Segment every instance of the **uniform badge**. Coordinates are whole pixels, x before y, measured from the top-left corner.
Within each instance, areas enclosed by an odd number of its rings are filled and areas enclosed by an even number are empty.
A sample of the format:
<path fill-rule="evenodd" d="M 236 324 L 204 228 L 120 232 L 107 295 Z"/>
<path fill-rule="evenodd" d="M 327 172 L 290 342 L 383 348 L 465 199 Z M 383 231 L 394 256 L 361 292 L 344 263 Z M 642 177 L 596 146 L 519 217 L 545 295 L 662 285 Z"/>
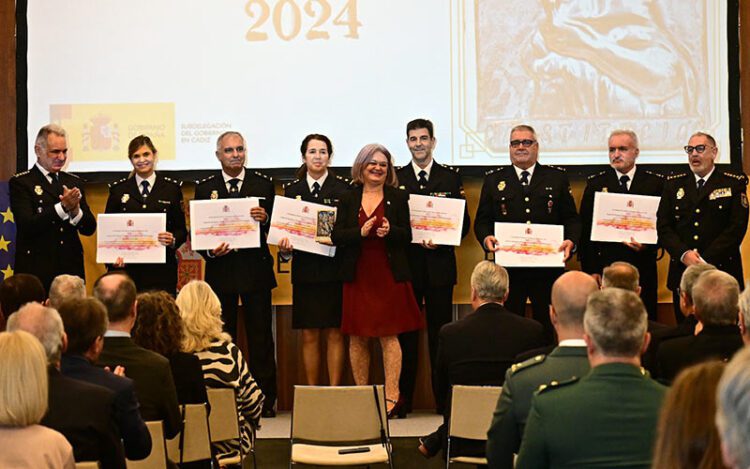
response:
<path fill-rule="evenodd" d="M 43 191 L 41 186 L 40 185 L 36 185 L 34 188 L 34 191 L 36 195 L 42 195 Z"/>
<path fill-rule="evenodd" d="M 743 207 L 747 209 L 748 207 L 748 199 L 745 193 L 741 193 L 741 203 Z"/>
<path fill-rule="evenodd" d="M 123 203 L 127 203 L 130 197 L 129 194 L 126 193 L 125 195 L 124 193 L 121 199 L 122 204 Z"/>
<path fill-rule="evenodd" d="M 210 195 L 210 199 L 218 199 L 218 191 L 214 190 L 213 190 Z"/>
<path fill-rule="evenodd" d="M 676 193 L 676 198 L 679 200 L 683 198 L 685 194 L 685 192 L 683 188 L 679 188 L 677 192 Z"/>
<path fill-rule="evenodd" d="M 607 187 L 603 187 L 602 189 L 602 193 L 603 192 L 607 193 L 608 192 L 608 188 Z"/>
<path fill-rule="evenodd" d="M 504 190 L 506 186 L 506 182 L 504 181 L 500 181 L 497 186 L 498 191 L 504 191 Z"/>
<path fill-rule="evenodd" d="M 301 196 L 302 195 L 297 195 L 296 198 L 296 200 L 300 200 L 302 199 Z"/>
<path fill-rule="evenodd" d="M 714 200 L 720 198 L 732 197 L 732 193 L 731 188 L 727 187 L 728 188 L 724 188 L 714 189 L 709 196 L 709 200 Z"/>

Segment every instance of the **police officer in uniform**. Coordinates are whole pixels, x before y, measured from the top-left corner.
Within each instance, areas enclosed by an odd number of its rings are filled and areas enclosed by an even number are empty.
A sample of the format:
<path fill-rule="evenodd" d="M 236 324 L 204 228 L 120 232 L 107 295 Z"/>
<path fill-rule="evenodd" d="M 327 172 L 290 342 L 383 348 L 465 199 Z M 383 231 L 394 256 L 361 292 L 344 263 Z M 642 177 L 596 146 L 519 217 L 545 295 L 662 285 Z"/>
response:
<path fill-rule="evenodd" d="M 661 196 L 664 185 L 663 176 L 637 166 L 636 162 L 639 152 L 638 137 L 632 130 L 615 130 L 610 134 L 608 143 L 610 164 L 611 168 L 589 177 L 581 202 L 582 233 L 579 254 L 582 270 L 588 273 L 601 276 L 603 269 L 615 261 L 625 261 L 635 266 L 640 274 L 642 290 L 641 295 L 651 320 L 657 320 L 657 291 L 658 287 L 657 266 L 657 245 L 643 245 L 633 238 L 628 242 L 619 243 L 605 242 L 595 242 L 590 240 L 593 215 L 594 196 L 596 192 L 605 192 L 654 196 Z"/>
<path fill-rule="evenodd" d="M 240 133 L 229 130 L 218 137 L 216 155 L 222 166 L 222 171 L 196 183 L 195 200 L 253 197 L 260 197 L 260 205 L 251 209 L 251 216 L 261 224 L 261 245 L 257 248 L 235 249 L 223 242 L 213 250 L 199 252 L 206 260 L 205 279 L 220 298 L 225 329 L 236 341 L 237 329 L 238 300 L 241 299 L 244 310 L 244 321 L 249 351 L 247 359 L 249 368 L 265 396 L 263 417 L 275 417 L 274 406 L 277 394 L 275 352 L 272 330 L 272 313 L 271 290 L 277 286 L 273 270 L 273 259 L 267 246 L 266 239 L 275 192 L 272 179 L 259 172 L 245 168 L 246 148 L 244 139 Z"/>
<path fill-rule="evenodd" d="M 681 322 L 683 318 L 679 311 L 679 284 L 682 273 L 687 266 L 706 262 L 733 276 L 743 289 L 742 260 L 740 254 L 740 246 L 746 232 L 748 220 L 748 203 L 746 193 L 747 177 L 715 168 L 715 161 L 718 151 L 715 140 L 711 135 L 701 132 L 692 135 L 686 148 L 690 171 L 668 177 L 657 214 L 657 226 L 659 241 L 671 256 L 667 285 L 673 292 L 676 321 Z"/>
<path fill-rule="evenodd" d="M 484 180 L 474 224 L 475 235 L 486 252 L 493 252 L 499 250 L 494 233 L 494 222 L 547 224 L 563 225 L 564 229 L 564 240 L 559 248 L 567 260 L 574 250 L 580 235 L 581 227 L 568 179 L 562 169 L 538 164 L 538 143 L 534 129 L 527 125 L 518 125 L 511 130 L 509 150 L 512 165 L 499 168 L 488 173 Z M 564 268 L 531 268 L 513 267 L 508 269 L 510 277 L 509 297 L 505 304 L 510 311 L 523 315 L 527 298 L 531 300 L 534 319 L 544 324 L 551 340 L 553 332 L 548 313 L 551 287 L 556 278 L 563 273 Z"/>
<path fill-rule="evenodd" d="M 434 366 L 437 351 L 438 335 L 441 327 L 452 321 L 453 289 L 457 281 L 457 270 L 454 246 L 442 246 L 436 245 L 430 241 L 409 245 L 408 257 L 415 297 L 419 306 L 424 303 L 426 316 L 430 366 Z M 412 155 L 411 163 L 397 170 L 397 176 L 402 189 L 407 190 L 410 194 L 465 199 L 461 176 L 456 169 L 441 165 L 434 160 L 432 155 L 436 142 L 432 121 L 424 119 L 415 119 L 407 124 L 407 145 Z M 402 369 L 399 386 L 401 394 L 400 399 L 404 401 L 400 418 L 411 410 L 417 371 L 419 330 L 399 334 L 399 340 L 402 350 Z M 462 229 L 462 238 L 467 234 L 470 226 L 469 211 L 465 208 Z"/>
<path fill-rule="evenodd" d="M 41 128 L 37 135 L 34 148 L 37 158 L 36 164 L 29 170 L 15 175 L 9 180 L 11 208 L 17 227 L 17 241 L 15 267 L 16 272 L 36 275 L 48 291 L 54 277 L 61 274 L 70 274 L 85 278 L 83 252 L 79 235 L 90 236 L 96 231 L 96 221 L 86 202 L 82 180 L 75 175 L 62 171 L 67 159 L 68 148 L 65 129 L 57 125 L 51 123 Z"/>
<path fill-rule="evenodd" d="M 114 268 L 122 267 L 134 281 L 139 291 L 163 290 L 175 296 L 178 277 L 177 273 L 178 265 L 176 251 L 187 239 L 187 233 L 183 205 L 183 197 L 180 182 L 154 172 L 158 153 L 149 136 L 141 135 L 131 140 L 128 150 L 128 156 L 134 168 L 134 174 L 110 185 L 110 191 L 105 210 L 106 213 L 164 213 L 166 217 L 166 231 L 158 234 L 159 242 L 166 247 L 166 262 L 162 264 L 130 264 L 126 265 L 122 262 L 117 263 Z"/>

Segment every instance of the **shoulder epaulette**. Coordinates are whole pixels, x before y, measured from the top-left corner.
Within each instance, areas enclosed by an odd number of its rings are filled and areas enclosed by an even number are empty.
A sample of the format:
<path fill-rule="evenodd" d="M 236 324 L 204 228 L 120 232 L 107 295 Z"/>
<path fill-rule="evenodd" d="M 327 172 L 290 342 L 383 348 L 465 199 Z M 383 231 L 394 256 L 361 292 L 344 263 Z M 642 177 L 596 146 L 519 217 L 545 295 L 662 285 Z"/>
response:
<path fill-rule="evenodd" d="M 726 176 L 740 181 L 746 183 L 747 183 L 747 176 L 743 174 L 737 174 L 725 171 L 721 172 Z"/>
<path fill-rule="evenodd" d="M 336 174 L 336 179 L 341 181 L 347 184 L 348 184 L 352 181 L 348 178 L 343 176 L 337 175 Z"/>
<path fill-rule="evenodd" d="M 602 176 L 606 174 L 607 170 L 605 170 L 598 173 L 588 176 L 587 180 L 591 180 L 598 177 Z"/>
<path fill-rule="evenodd" d="M 285 189 L 299 182 L 301 180 L 299 179 L 295 179 L 285 184 L 282 185 L 283 189 Z"/>
<path fill-rule="evenodd" d="M 460 170 L 460 168 L 459 167 L 455 167 L 447 165 L 442 165 L 446 168 L 456 173 L 457 174 L 459 174 Z"/>
<path fill-rule="evenodd" d="M 352 179 L 349 183 L 349 185 L 356 185 L 356 183 L 354 179 Z"/>
<path fill-rule="evenodd" d="M 216 177 L 215 173 L 214 175 L 211 175 L 201 180 L 196 181 L 196 184 L 201 184 L 211 180 L 215 178 Z"/>
<path fill-rule="evenodd" d="M 499 172 L 505 169 L 504 165 L 500 167 L 488 170 L 485 172 L 485 176 L 487 176 L 497 172 Z"/>
<path fill-rule="evenodd" d="M 562 172 L 566 172 L 566 169 L 562 167 L 550 165 L 546 165 L 549 167 L 557 170 Z"/>
<path fill-rule="evenodd" d="M 554 380 L 547 384 L 540 385 L 535 394 L 540 394 L 572 384 L 576 383 L 580 378 L 575 376 L 569 379 L 560 381 Z"/>
<path fill-rule="evenodd" d="M 21 172 L 14 175 L 13 177 L 18 177 L 23 176 L 29 173 L 30 171 L 31 170 L 27 170 L 22 172 Z"/>
<path fill-rule="evenodd" d="M 254 170 L 254 174 L 258 176 L 266 179 L 270 181 L 273 181 L 273 178 L 267 175 L 256 170 Z"/>
<path fill-rule="evenodd" d="M 671 180 L 676 179 L 683 177 L 684 177 L 688 174 L 686 173 L 682 173 L 678 174 L 672 175 L 667 176 L 667 180 Z"/>
<path fill-rule="evenodd" d="M 664 179 L 664 175 L 660 173 L 655 172 L 650 170 L 645 170 L 645 173 Z"/>
<path fill-rule="evenodd" d="M 129 178 L 127 177 L 126 177 L 119 180 L 113 182 L 107 185 L 110 187 L 110 188 L 118 185 L 124 182 Z"/>
<path fill-rule="evenodd" d="M 534 357 L 519 363 L 513 364 L 510 369 L 510 374 L 513 375 L 519 371 L 527 369 L 532 366 L 537 365 L 544 362 L 547 355 L 541 354 Z"/>
<path fill-rule="evenodd" d="M 182 186 L 183 182 L 169 177 L 167 177 L 166 176 L 162 178 L 166 181 L 179 186 L 180 187 Z"/>

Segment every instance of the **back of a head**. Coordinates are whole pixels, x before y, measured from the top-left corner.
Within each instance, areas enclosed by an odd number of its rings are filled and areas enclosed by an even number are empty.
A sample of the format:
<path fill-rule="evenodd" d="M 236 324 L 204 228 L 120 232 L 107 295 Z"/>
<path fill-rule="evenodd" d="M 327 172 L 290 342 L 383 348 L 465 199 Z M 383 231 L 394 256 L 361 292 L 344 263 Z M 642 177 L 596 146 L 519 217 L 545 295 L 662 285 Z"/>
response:
<path fill-rule="evenodd" d="M 126 273 L 118 271 L 112 271 L 101 276 L 94 285 L 93 293 L 95 298 L 101 301 L 107 309 L 109 323 L 118 323 L 128 318 L 132 311 L 136 298 L 136 288 L 134 283 Z"/>
<path fill-rule="evenodd" d="M 176 301 L 184 327 L 185 335 L 183 339 L 183 350 L 187 352 L 194 352 L 204 350 L 215 340 L 219 339 L 229 342 L 232 336 L 223 332 L 223 322 L 221 318 L 221 304 L 217 296 L 205 281 L 193 280 L 183 287 L 177 296 Z"/>
<path fill-rule="evenodd" d="M 64 325 L 68 340 L 67 353 L 81 355 L 87 352 L 96 339 L 104 335 L 108 327 L 107 312 L 103 304 L 95 298 L 75 298 L 62 302 L 58 310 Z"/>
<path fill-rule="evenodd" d="M 746 347 L 737 352 L 727 366 L 719 383 L 717 394 L 717 403 L 716 422 L 725 452 L 733 461 L 730 467 L 741 468 L 750 468 L 750 445 L 746 444 L 750 437 L 750 348 Z"/>
<path fill-rule="evenodd" d="M 640 279 L 638 269 L 630 263 L 619 261 L 614 262 L 603 270 L 602 279 L 602 288 L 618 288 L 638 292 Z"/>
<path fill-rule="evenodd" d="M 35 302 L 23 306 L 8 319 L 7 330 L 12 331 L 22 330 L 31 334 L 39 340 L 43 346 L 47 356 L 48 363 L 54 365 L 60 362 L 62 351 L 64 329 L 62 320 L 58 312 L 54 309 Z"/>
<path fill-rule="evenodd" d="M 717 361 L 711 361 L 692 366 L 682 371 L 675 380 L 666 395 L 661 411 L 652 468 L 722 468 L 721 451 L 718 433 L 714 422 L 716 410 L 716 395 L 718 384 L 725 367 L 724 363 Z"/>
<path fill-rule="evenodd" d="M 133 339 L 138 345 L 168 357 L 180 351 L 182 347 L 184 332 L 179 310 L 172 296 L 163 291 L 140 293 L 137 297 L 137 320 L 132 332 Z"/>
<path fill-rule="evenodd" d="M 35 275 L 20 273 L 12 276 L 4 280 L 0 285 L 0 308 L 3 314 L 6 318 L 16 311 L 26 303 L 33 302 L 43 303 L 46 299 L 46 294 L 45 289 L 40 280 Z"/>
<path fill-rule="evenodd" d="M 599 289 L 593 277 L 581 271 L 569 271 L 560 276 L 553 284 L 551 292 L 551 301 L 561 326 L 568 327 L 583 328 L 583 319 L 586 308 L 588 297 Z"/>
<path fill-rule="evenodd" d="M 43 347 L 35 337 L 24 331 L 0 332 L 0 427 L 23 427 L 39 423 L 46 412 L 48 403 L 48 388 L 47 361 Z"/>
<path fill-rule="evenodd" d="M 647 328 L 647 314 L 641 299 L 634 292 L 617 288 L 609 288 L 592 293 L 589 297 L 584 318 L 584 330 L 593 342 L 599 354 L 609 357 L 621 357 L 632 358 L 640 355 Z"/>
<path fill-rule="evenodd" d="M 724 272 L 717 270 L 703 272 L 698 278 L 693 287 L 693 301 L 695 308 L 695 314 L 704 326 L 730 326 L 736 324 L 738 316 L 739 302 L 739 285 L 735 278 Z"/>
<path fill-rule="evenodd" d="M 681 292 L 687 296 L 687 299 L 692 305 L 693 301 L 693 288 L 695 283 L 702 273 L 713 270 L 717 270 L 717 268 L 711 264 L 703 263 L 689 265 L 682 274 L 679 287 Z"/>
<path fill-rule="evenodd" d="M 479 299 L 487 301 L 502 302 L 508 291 L 509 277 L 505 268 L 490 261 L 481 261 L 475 267 L 472 273 L 470 282 L 472 288 Z"/>
<path fill-rule="evenodd" d="M 68 300 L 82 298 L 86 296 L 85 285 L 83 279 L 75 275 L 63 274 L 54 278 L 50 286 L 49 297 L 49 305 L 54 308 L 58 309 L 62 302 Z"/>

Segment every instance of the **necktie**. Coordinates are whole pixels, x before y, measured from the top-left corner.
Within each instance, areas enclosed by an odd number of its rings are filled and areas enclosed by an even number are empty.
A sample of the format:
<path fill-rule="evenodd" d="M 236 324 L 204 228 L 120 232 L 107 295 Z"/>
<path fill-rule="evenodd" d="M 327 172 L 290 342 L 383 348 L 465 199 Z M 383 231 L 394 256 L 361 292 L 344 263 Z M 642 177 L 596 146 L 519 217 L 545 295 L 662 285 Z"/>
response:
<path fill-rule="evenodd" d="M 141 182 L 142 190 L 141 189 L 141 194 L 145 199 L 150 194 L 149 185 L 149 181 L 145 180 Z"/>
<path fill-rule="evenodd" d="M 521 177 L 520 181 L 523 187 L 524 193 L 527 193 L 529 190 L 529 179 L 530 173 L 525 170 L 521 172 Z"/>
<path fill-rule="evenodd" d="M 56 194 L 60 195 L 63 193 L 62 186 L 59 179 L 59 175 L 56 173 L 49 173 L 49 177 L 51 178 L 51 185 Z"/>
<path fill-rule="evenodd" d="M 427 172 L 423 170 L 422 170 L 418 173 L 419 177 L 418 181 L 420 185 L 420 189 L 424 189 L 426 186 L 428 181 L 427 180 L 426 175 L 427 177 Z"/>
<path fill-rule="evenodd" d="M 700 192 L 702 188 L 703 188 L 705 184 L 705 180 L 702 178 L 700 178 L 697 182 L 697 190 Z"/>
<path fill-rule="evenodd" d="M 230 187 L 229 189 L 230 197 L 233 198 L 239 198 L 239 187 L 240 179 L 236 178 L 234 178 L 229 180 Z"/>
<path fill-rule="evenodd" d="M 629 176 L 625 175 L 624 175 L 619 178 L 619 179 L 621 187 L 623 191 L 628 192 L 628 188 L 627 184 L 630 179 Z"/>
<path fill-rule="evenodd" d="M 316 180 L 313 184 L 313 188 L 312 193 L 313 197 L 318 198 L 320 194 L 320 185 Z"/>

